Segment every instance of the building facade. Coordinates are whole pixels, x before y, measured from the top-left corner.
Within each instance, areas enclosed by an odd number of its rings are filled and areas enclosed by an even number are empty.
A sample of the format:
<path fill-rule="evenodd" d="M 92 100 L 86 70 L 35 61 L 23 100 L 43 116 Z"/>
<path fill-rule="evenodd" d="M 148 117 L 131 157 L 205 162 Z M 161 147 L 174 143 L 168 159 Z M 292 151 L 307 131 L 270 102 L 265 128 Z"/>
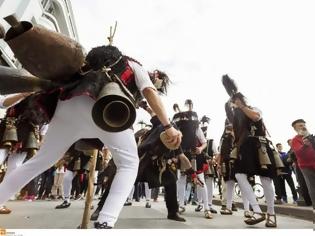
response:
<path fill-rule="evenodd" d="M 4 28 L 6 32 L 10 28 L 9 24 L 2 18 L 9 15 L 14 14 L 18 20 L 23 21 L 28 21 L 35 25 L 41 26 L 54 31 L 59 32 L 66 35 L 71 38 L 79 42 L 79 39 L 75 23 L 74 17 L 70 0 L 0 0 L 0 23 Z M 0 65 L 9 66 L 15 68 L 20 68 L 21 66 L 17 59 L 15 58 L 13 53 L 9 47 L 4 41 L 3 39 L 0 39 Z M 0 110 L 0 118 L 4 112 Z"/>

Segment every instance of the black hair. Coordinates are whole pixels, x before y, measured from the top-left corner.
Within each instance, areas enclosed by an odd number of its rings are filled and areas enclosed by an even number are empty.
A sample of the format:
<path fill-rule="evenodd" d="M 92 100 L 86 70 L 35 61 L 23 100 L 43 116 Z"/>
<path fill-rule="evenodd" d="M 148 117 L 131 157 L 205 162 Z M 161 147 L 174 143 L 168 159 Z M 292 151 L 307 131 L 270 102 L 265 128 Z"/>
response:
<path fill-rule="evenodd" d="M 157 88 L 157 89 L 161 94 L 165 94 L 165 95 L 167 94 L 167 90 L 171 82 L 168 76 L 165 72 L 164 72 L 160 70 L 156 69 L 152 72 L 154 73 L 149 73 L 150 78 L 153 84 L 155 81 L 154 82 L 155 76 L 155 72 L 157 72 L 159 76 L 158 77 L 161 81 L 162 79 L 162 84 L 160 88 Z"/>
<path fill-rule="evenodd" d="M 295 124 L 298 123 L 305 123 L 303 124 L 307 123 L 302 119 L 298 119 L 294 121 L 293 121 L 291 125 L 292 125 L 293 128 Z"/>
<path fill-rule="evenodd" d="M 110 45 L 106 45 L 108 46 L 101 46 L 93 48 L 90 50 L 85 59 L 88 66 L 92 69 L 96 71 L 101 69 L 105 66 L 109 66 L 114 63 L 121 57 L 122 57 L 122 54 L 118 48 Z"/>

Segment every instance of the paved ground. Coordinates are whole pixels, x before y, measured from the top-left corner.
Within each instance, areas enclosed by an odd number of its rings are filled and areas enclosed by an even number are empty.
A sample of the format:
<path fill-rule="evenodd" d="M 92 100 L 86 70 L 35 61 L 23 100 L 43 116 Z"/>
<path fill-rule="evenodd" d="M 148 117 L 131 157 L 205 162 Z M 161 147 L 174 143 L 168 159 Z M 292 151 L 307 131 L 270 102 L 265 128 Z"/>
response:
<path fill-rule="evenodd" d="M 187 205 L 184 216 L 187 221 L 183 223 L 169 220 L 166 219 L 166 211 L 163 199 L 159 199 L 159 202 L 152 202 L 152 208 L 144 208 L 145 202 L 134 202 L 132 206 L 124 207 L 120 217 L 115 228 L 126 229 L 130 228 L 137 229 L 147 229 L 151 228 L 162 229 L 204 229 L 209 228 L 224 229 L 265 228 L 264 223 L 261 223 L 255 226 L 247 226 L 243 221 L 243 211 L 240 210 L 231 216 L 223 216 L 219 214 L 215 214 L 213 219 L 210 220 L 203 217 L 203 212 L 194 212 L 195 206 Z M 37 201 L 33 202 L 17 201 L 11 201 L 6 205 L 14 211 L 8 215 L 0 215 L 0 228 L 15 229 L 74 229 L 80 224 L 83 211 L 84 201 L 80 201 L 73 201 L 71 207 L 67 209 L 55 210 L 54 207 L 61 201 Z M 313 229 L 313 222 L 299 219 L 282 215 L 278 215 L 278 228 L 287 229 Z M 218 206 L 214 207 L 219 210 Z M 93 227 L 91 222 L 90 228 Z M 94 204 L 96 207 L 96 200 Z"/>

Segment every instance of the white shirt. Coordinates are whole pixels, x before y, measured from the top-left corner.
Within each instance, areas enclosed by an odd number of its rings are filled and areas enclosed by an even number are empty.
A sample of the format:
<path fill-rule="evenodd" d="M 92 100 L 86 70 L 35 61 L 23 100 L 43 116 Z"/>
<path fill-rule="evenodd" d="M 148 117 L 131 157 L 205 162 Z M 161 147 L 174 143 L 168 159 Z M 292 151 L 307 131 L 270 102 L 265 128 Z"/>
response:
<path fill-rule="evenodd" d="M 3 109 L 8 109 L 8 108 L 13 106 L 21 101 L 22 99 L 19 100 L 13 104 L 9 106 L 8 107 L 4 106 L 4 102 L 7 98 L 12 97 L 17 95 L 18 93 L 14 94 L 6 95 L 0 95 L 0 108 Z"/>
<path fill-rule="evenodd" d="M 142 97 L 143 95 L 143 93 L 142 93 L 145 88 L 151 88 L 155 90 L 157 90 L 150 79 L 148 72 L 141 66 L 137 63 L 132 61 L 128 61 L 129 64 L 134 73 L 135 77 L 135 82 L 137 87 L 141 93 Z"/>
<path fill-rule="evenodd" d="M 45 135 L 48 129 L 49 125 L 50 124 L 45 124 L 47 125 L 43 125 L 40 130 L 40 133 L 43 137 Z"/>
<path fill-rule="evenodd" d="M 201 128 L 202 127 L 198 127 L 198 129 L 196 131 L 196 135 L 198 139 L 201 144 L 207 143 L 207 141 Z"/>
<path fill-rule="evenodd" d="M 212 141 L 212 147 L 207 147 L 210 148 L 211 148 L 213 153 L 213 155 L 215 155 L 219 154 L 219 152 L 213 139 Z"/>

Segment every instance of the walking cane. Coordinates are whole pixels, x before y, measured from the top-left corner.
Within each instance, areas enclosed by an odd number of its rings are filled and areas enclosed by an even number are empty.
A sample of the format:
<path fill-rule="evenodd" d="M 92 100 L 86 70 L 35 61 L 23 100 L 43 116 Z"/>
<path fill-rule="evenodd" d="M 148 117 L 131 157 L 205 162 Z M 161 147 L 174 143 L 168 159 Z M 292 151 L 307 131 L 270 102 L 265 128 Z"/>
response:
<path fill-rule="evenodd" d="M 97 161 L 98 149 L 93 149 L 93 153 L 91 157 L 90 163 L 89 176 L 88 187 L 86 196 L 85 207 L 82 220 L 81 226 L 78 227 L 82 229 L 86 229 L 88 228 L 88 224 L 90 217 L 91 204 L 93 199 L 94 187 L 94 178 L 96 162 Z"/>

